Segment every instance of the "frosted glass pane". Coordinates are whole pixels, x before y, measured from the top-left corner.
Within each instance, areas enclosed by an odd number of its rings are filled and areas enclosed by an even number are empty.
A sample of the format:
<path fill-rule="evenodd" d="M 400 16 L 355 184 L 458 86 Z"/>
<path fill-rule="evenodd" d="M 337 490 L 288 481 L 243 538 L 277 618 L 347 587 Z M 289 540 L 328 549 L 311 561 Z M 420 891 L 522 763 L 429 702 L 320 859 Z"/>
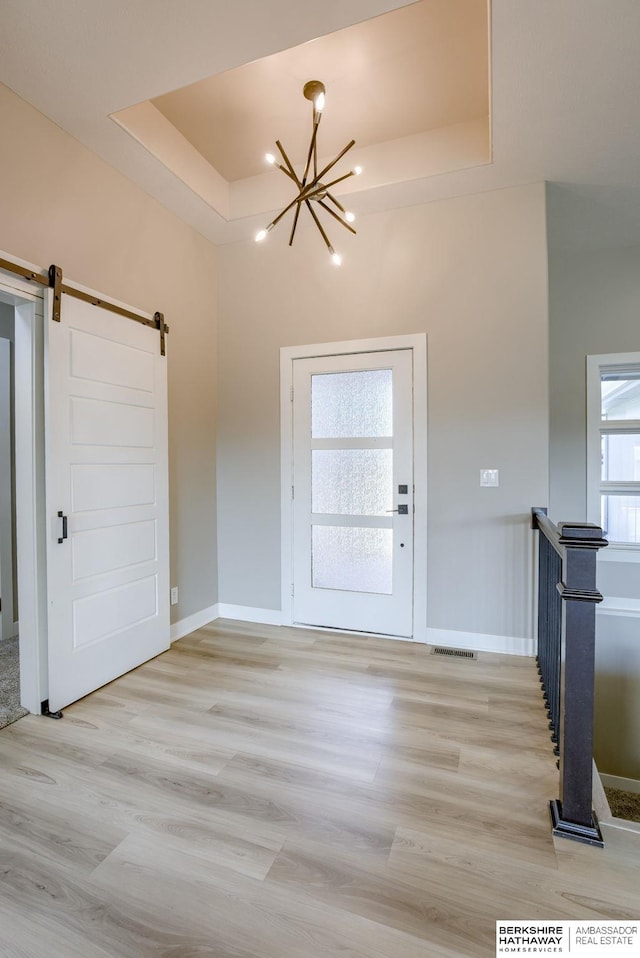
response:
<path fill-rule="evenodd" d="M 640 419 L 640 377 L 630 378 L 625 379 L 605 378 L 601 381 L 602 420 L 617 420 Z"/>
<path fill-rule="evenodd" d="M 393 508 L 392 449 L 343 449 L 339 450 L 312 450 L 312 512 L 323 514 L 362 515 L 381 516 Z"/>
<path fill-rule="evenodd" d="M 602 436 L 602 480 L 623 482 L 634 481 L 640 481 L 640 434 L 612 434 Z"/>
<path fill-rule="evenodd" d="M 392 435 L 392 372 L 389 368 L 341 373 L 317 374 L 312 376 L 312 438 L 322 438 L 379 437 Z"/>
<path fill-rule="evenodd" d="M 346 591 L 392 594 L 392 530 L 349 527 L 335 527 L 314 525 L 312 529 L 312 584 L 314 588 L 336 589 Z"/>
<path fill-rule="evenodd" d="M 640 496 L 601 495 L 601 524 L 606 536 L 611 542 L 640 544 Z"/>

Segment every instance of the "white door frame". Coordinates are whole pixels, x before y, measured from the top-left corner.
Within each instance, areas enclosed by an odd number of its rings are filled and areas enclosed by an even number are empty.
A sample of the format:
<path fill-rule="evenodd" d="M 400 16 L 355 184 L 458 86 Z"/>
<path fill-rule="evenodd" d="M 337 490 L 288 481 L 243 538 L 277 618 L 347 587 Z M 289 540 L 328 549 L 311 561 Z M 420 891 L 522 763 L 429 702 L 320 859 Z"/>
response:
<path fill-rule="evenodd" d="M 43 288 L 21 277 L 0 270 L 0 299 L 14 307 L 15 347 L 15 420 L 16 528 L 21 704 L 32 713 L 39 714 L 42 701 L 47 697 L 46 592 L 44 521 L 44 438 L 43 405 Z M 19 260 L 21 265 L 38 273 L 40 268 Z M 0 253 L 3 258 L 10 259 L 9 254 Z"/>
<path fill-rule="evenodd" d="M 13 498 L 11 437 L 12 427 L 12 398 L 10 386 L 11 376 L 11 357 L 13 338 L 0 336 L 0 594 L 2 598 L 0 641 L 17 635 L 17 624 L 14 613 L 14 554 L 12 528 Z"/>
<path fill-rule="evenodd" d="M 426 643 L 427 544 L 427 334 L 412 334 L 398 336 L 280 348 L 281 417 L 281 593 L 282 625 L 293 625 L 293 604 L 291 590 L 293 579 L 293 557 L 292 540 L 293 532 L 291 491 L 293 479 L 292 402 L 293 360 L 354 353 L 366 353 L 404 349 L 412 349 L 414 365 L 413 415 L 414 423 L 414 479 L 416 488 L 414 522 L 414 575 L 413 602 L 414 641 Z"/>

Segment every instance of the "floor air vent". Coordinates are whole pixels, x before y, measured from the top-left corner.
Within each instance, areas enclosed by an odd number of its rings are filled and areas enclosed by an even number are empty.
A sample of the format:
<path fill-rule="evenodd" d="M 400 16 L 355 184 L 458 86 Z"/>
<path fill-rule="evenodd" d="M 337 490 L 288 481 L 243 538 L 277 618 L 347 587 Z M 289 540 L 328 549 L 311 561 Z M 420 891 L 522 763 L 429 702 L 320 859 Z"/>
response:
<path fill-rule="evenodd" d="M 469 650 L 436 646 L 431 649 L 431 654 L 456 658 L 473 659 L 477 659 L 477 653 Z"/>

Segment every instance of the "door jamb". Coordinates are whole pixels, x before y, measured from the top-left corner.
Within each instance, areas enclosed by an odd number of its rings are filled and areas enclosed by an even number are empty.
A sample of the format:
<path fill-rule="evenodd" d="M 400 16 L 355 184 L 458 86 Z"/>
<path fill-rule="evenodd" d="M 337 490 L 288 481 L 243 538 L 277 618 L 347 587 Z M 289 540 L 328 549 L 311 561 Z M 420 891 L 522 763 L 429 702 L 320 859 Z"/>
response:
<path fill-rule="evenodd" d="M 11 463 L 12 401 L 10 386 L 11 370 L 12 337 L 1 337 L 0 342 L 0 473 L 0 495 L 2 499 L 0 519 L 0 594 L 2 598 L 0 641 L 17 635 L 16 609 L 14 613 L 15 560 L 12 530 L 12 513 L 15 514 Z"/>
<path fill-rule="evenodd" d="M 43 290 L 34 290 L 33 284 L 12 274 L 0 272 L 0 296 L 4 302 L 14 306 L 15 386 L 16 547 L 17 561 L 21 705 L 32 713 L 39 714 L 42 701 L 47 698 L 47 658 L 44 485 L 43 358 Z"/>
<path fill-rule="evenodd" d="M 427 639 L 427 501 L 427 334 L 404 335 L 280 348 L 281 420 L 281 596 L 282 624 L 293 625 L 292 583 L 293 579 L 292 518 L 293 452 L 292 384 L 294 360 L 352 353 L 364 353 L 406 349 L 412 349 L 414 369 L 413 410 L 414 426 L 414 463 L 415 499 L 414 528 L 413 641 L 425 643 Z"/>

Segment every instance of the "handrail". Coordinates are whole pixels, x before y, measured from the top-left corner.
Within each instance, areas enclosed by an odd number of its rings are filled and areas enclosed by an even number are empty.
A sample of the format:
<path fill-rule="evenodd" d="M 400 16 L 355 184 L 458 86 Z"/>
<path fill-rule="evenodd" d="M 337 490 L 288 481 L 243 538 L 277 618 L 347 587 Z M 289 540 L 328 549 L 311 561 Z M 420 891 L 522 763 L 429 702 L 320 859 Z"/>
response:
<path fill-rule="evenodd" d="M 547 539 L 554 547 L 559 554 L 562 554 L 560 543 L 560 532 L 557 526 L 548 518 L 546 510 L 540 507 L 532 507 L 531 513 L 532 515 L 532 528 L 537 529 L 545 535 Z"/>
<path fill-rule="evenodd" d="M 600 527 L 594 524 L 567 522 L 556 525 L 548 518 L 544 509 L 535 506 L 532 510 L 532 527 L 539 531 L 538 624 L 538 661 L 549 709 L 553 739 L 558 746 L 560 777 L 560 799 L 549 802 L 554 834 L 601 846 L 603 842 L 592 805 L 593 715 L 594 684 L 595 606 L 603 598 L 596 586 L 596 552 L 608 544 Z"/>

